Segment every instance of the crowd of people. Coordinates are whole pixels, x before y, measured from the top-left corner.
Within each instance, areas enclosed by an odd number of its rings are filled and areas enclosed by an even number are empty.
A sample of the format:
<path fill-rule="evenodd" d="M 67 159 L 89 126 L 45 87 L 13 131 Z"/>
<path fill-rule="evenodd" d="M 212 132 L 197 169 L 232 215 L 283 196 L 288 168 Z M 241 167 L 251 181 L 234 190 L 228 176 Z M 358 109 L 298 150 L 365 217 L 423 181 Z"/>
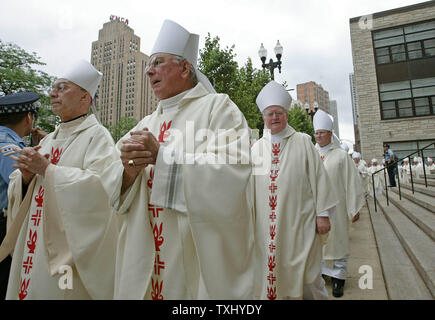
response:
<path fill-rule="evenodd" d="M 348 264 L 350 223 L 355 223 L 364 204 L 371 170 L 376 170 L 377 161 L 368 170 L 357 152 L 351 158 L 333 135 L 333 117 L 319 109 L 313 117 L 316 145 L 307 134 L 297 132 L 287 123 L 291 97 L 282 85 L 272 80 L 261 91 L 255 101 L 266 125 L 263 137 L 250 146 L 250 130 L 242 113 L 226 94 L 216 94 L 211 83 L 197 68 L 199 36 L 191 33 L 173 21 L 165 20 L 152 50 L 146 70 L 154 93 L 160 100 L 156 111 L 147 116 L 115 144 L 109 133 L 89 111 L 102 76 L 90 63 L 82 61 L 57 78 L 50 93 L 52 111 L 62 119 L 55 131 L 47 134 L 38 129 L 32 129 L 38 96 L 29 92 L 0 97 L 1 179 L 2 221 L 5 235 L 0 248 L 2 298 L 10 299 L 270 299 L 329 299 L 324 278 L 331 278 L 333 296 L 343 296 Z M 35 145 L 26 147 L 21 138 L 31 133 Z"/>

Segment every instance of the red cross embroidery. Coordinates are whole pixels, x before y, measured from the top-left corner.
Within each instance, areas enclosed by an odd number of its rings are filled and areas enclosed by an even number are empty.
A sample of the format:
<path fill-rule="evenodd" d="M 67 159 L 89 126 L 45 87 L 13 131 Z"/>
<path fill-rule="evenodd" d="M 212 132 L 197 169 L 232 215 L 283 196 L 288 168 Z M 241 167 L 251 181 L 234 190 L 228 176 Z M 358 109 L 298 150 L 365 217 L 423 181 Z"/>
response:
<path fill-rule="evenodd" d="M 275 212 L 272 212 L 269 216 L 270 219 L 272 223 L 274 223 L 276 218 L 278 217 L 276 216 Z"/>
<path fill-rule="evenodd" d="M 275 276 L 271 273 L 270 272 L 267 278 L 267 281 L 268 279 L 270 285 L 273 285 L 276 280 L 276 276 Z"/>
<path fill-rule="evenodd" d="M 152 279 L 152 293 L 151 291 L 152 300 L 164 300 L 162 293 L 163 279 L 160 283 L 157 279 L 155 282 L 153 278 Z"/>
<path fill-rule="evenodd" d="M 148 204 L 148 210 L 153 213 L 152 214 L 154 218 L 159 218 L 159 213 L 164 210 L 163 209 L 162 207 L 157 207 L 151 204 Z"/>
<path fill-rule="evenodd" d="M 30 270 L 33 266 L 33 260 L 31 256 L 27 256 L 27 260 L 24 262 L 23 263 L 23 267 L 25 270 L 25 274 L 27 274 L 31 271 Z"/>
<path fill-rule="evenodd" d="M 160 255 L 157 254 L 155 260 L 154 268 L 154 272 L 156 275 L 160 275 L 160 269 L 165 269 L 165 263 L 164 261 L 160 261 Z"/>
<path fill-rule="evenodd" d="M 321 156 L 322 161 L 324 161 L 325 156 Z"/>
<path fill-rule="evenodd" d="M 273 158 L 272 163 L 273 164 L 277 165 L 278 164 L 280 163 L 279 158 Z"/>
<path fill-rule="evenodd" d="M 267 298 L 270 300 L 275 300 L 276 298 L 276 287 L 267 287 Z"/>
<path fill-rule="evenodd" d="M 165 142 L 165 140 L 168 136 L 169 138 L 170 132 L 168 131 L 170 128 L 172 123 L 172 119 L 167 125 L 164 121 L 160 128 L 159 141 L 161 143 Z"/>
<path fill-rule="evenodd" d="M 277 186 L 273 183 L 269 186 L 269 190 L 270 190 L 273 195 L 277 189 Z"/>
<path fill-rule="evenodd" d="M 274 253 L 273 252 L 276 248 L 276 247 L 272 241 L 269 245 L 269 246 L 270 253 Z"/>
<path fill-rule="evenodd" d="M 31 221 L 33 221 L 33 226 L 34 226 L 38 227 L 40 222 L 41 216 L 42 211 L 41 210 L 37 210 L 37 213 L 32 215 L 31 217 Z"/>

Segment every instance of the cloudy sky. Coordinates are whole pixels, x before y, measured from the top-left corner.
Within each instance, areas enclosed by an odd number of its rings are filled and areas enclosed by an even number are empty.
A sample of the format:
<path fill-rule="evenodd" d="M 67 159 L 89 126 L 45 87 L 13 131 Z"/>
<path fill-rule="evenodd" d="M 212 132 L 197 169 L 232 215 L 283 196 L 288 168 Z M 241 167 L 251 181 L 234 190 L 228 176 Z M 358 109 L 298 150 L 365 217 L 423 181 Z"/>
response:
<path fill-rule="evenodd" d="M 242 66 L 250 56 L 256 68 L 261 68 L 261 63 L 257 52 L 262 42 L 269 52 L 268 59 L 274 56 L 273 49 L 278 39 L 284 48 L 282 70 L 282 74 L 275 73 L 275 79 L 279 82 L 287 82 L 290 88 L 296 88 L 296 84 L 314 80 L 328 91 L 331 100 L 337 100 L 339 117 L 340 138 L 354 142 L 350 92 L 348 76 L 353 70 L 349 25 L 350 18 L 422 2 L 422 0 L 238 0 L 170 0 L 162 1 L 140 0 L 107 0 L 103 1 L 79 0 L 72 1 L 56 0 L 16 0 L 3 2 L 0 14 L 0 39 L 4 42 L 13 42 L 29 52 L 36 52 L 47 65 L 39 68 L 54 76 L 62 72 L 69 63 L 79 59 L 90 60 L 91 42 L 98 39 L 98 30 L 114 15 L 129 19 L 129 25 L 141 39 L 141 51 L 148 55 L 164 19 L 171 19 L 182 25 L 189 31 L 200 35 L 200 48 L 204 47 L 204 38 L 209 31 L 212 36 L 220 36 L 222 47 L 234 45 L 238 63 Z M 296 99 L 296 94 L 294 90 L 291 95 Z"/>

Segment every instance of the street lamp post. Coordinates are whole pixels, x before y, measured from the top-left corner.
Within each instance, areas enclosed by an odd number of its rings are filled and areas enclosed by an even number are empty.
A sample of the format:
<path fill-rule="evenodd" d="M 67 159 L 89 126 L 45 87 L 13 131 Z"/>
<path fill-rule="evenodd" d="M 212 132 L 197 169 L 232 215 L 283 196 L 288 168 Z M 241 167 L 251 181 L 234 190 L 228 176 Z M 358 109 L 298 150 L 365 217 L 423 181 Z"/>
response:
<path fill-rule="evenodd" d="M 267 51 L 264 47 L 262 43 L 258 52 L 260 58 L 262 62 L 262 68 L 265 69 L 267 68 L 270 71 L 272 80 L 274 80 L 274 68 L 278 68 L 280 74 L 281 72 L 281 59 L 283 51 L 283 47 L 281 45 L 278 40 L 274 50 L 277 60 L 275 63 L 272 58 L 269 61 L 269 63 L 266 63 Z"/>

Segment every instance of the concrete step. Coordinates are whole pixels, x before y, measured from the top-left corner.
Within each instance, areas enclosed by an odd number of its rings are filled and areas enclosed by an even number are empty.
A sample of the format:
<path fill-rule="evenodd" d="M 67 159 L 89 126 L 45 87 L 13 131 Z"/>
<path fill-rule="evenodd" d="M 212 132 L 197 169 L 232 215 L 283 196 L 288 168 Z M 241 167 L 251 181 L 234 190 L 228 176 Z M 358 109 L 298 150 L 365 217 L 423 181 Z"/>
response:
<path fill-rule="evenodd" d="M 425 187 L 426 186 L 414 185 L 414 191 L 419 193 L 428 195 L 434 197 L 435 197 L 435 187 L 431 186 Z M 402 184 L 401 182 L 401 189 L 404 190 L 402 189 L 412 190 L 412 188 L 410 184 Z"/>
<path fill-rule="evenodd" d="M 414 188 L 414 193 L 413 195 L 412 191 L 405 188 L 401 185 L 400 191 L 402 198 L 405 198 L 413 202 L 423 208 L 428 210 L 433 213 L 435 213 L 435 197 L 431 195 L 428 195 L 424 193 L 420 193 L 419 191 Z M 389 194 L 394 193 L 398 195 L 399 195 L 399 188 L 397 187 L 395 188 L 388 188 Z"/>
<path fill-rule="evenodd" d="M 374 202 L 372 197 L 368 197 L 368 207 L 377 246 L 386 288 L 390 300 L 432 300 L 432 295 L 423 281 L 414 265 L 407 254 L 378 204 L 377 213 L 374 209 Z"/>
<path fill-rule="evenodd" d="M 427 171 L 426 174 L 426 178 L 429 179 L 435 180 L 435 174 L 429 174 Z M 419 177 L 420 179 L 424 179 L 424 174 L 420 174 Z"/>
<path fill-rule="evenodd" d="M 405 250 L 418 272 L 418 273 L 427 287 L 433 298 L 435 298 L 435 245 L 433 239 L 424 232 L 404 214 L 390 201 L 390 205 L 387 206 L 385 197 L 380 195 L 377 199 L 382 212 L 394 231 L 402 246 Z"/>
<path fill-rule="evenodd" d="M 425 185 L 425 180 L 423 179 L 414 179 L 414 183 L 416 184 Z M 435 186 L 435 180 L 428 179 L 427 181 L 427 185 L 430 186 Z"/>
<path fill-rule="evenodd" d="M 423 207 L 420 204 L 424 204 L 429 205 L 421 200 L 417 200 L 417 196 L 421 199 L 423 195 L 414 194 L 410 193 L 410 195 L 404 193 L 410 191 L 404 191 L 402 194 L 402 199 L 400 200 L 398 193 L 394 192 L 389 192 L 389 202 L 393 204 L 423 231 L 435 242 L 435 217 L 434 213 Z M 419 205 L 407 198 L 413 198 L 414 201 L 420 201 Z M 393 191 L 393 188 L 388 189 Z M 384 194 L 385 197 L 385 191 Z"/>

